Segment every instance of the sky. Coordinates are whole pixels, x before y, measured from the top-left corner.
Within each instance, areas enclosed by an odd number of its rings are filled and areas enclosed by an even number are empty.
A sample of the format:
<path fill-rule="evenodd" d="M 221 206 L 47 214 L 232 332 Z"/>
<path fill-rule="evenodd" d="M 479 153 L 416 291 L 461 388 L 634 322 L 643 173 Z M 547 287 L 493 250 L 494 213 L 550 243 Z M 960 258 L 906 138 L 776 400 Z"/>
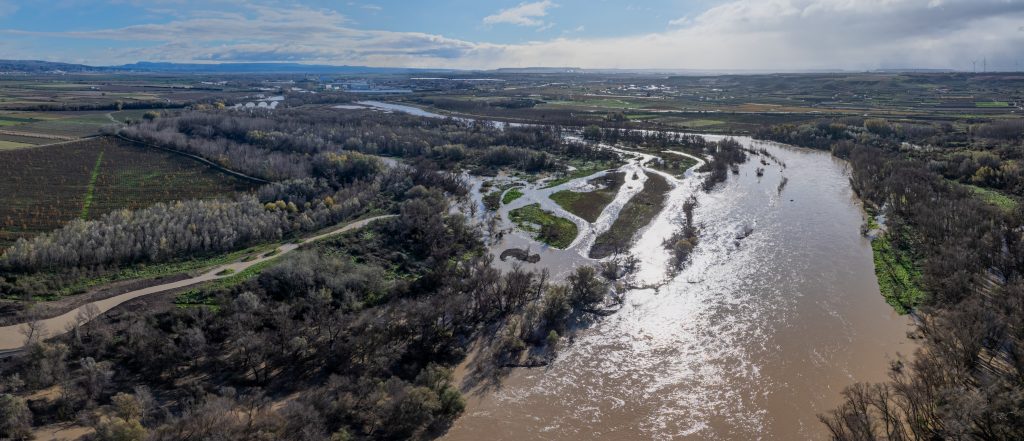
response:
<path fill-rule="evenodd" d="M 1024 70 L 1024 0 L 551 0 L 529 1 L 437 0 L 294 1 L 274 0 L 0 0 L 0 59 L 31 59 L 109 66 L 140 61 L 199 62 L 281 62 L 398 67 L 482 69 L 537 66 L 593 68 L 796 71 L 830 69 L 928 68 L 972 70 L 976 59 L 979 72 L 987 59 L 988 70 Z"/>

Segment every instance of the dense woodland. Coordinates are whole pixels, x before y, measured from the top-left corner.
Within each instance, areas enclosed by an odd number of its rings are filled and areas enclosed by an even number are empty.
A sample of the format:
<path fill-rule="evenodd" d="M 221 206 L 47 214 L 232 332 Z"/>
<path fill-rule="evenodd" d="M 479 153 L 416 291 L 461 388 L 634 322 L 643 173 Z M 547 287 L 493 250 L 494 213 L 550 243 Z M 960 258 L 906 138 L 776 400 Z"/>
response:
<path fill-rule="evenodd" d="M 1018 196 L 1024 195 L 1024 119 L 1000 120 L 975 124 L 931 123 L 891 121 L 880 119 L 854 118 L 834 120 L 820 120 L 813 123 L 764 127 L 754 135 L 758 138 L 825 150 L 848 143 L 877 147 L 889 151 L 902 151 L 904 156 L 924 162 L 928 170 L 961 183 L 999 190 Z"/>
<path fill-rule="evenodd" d="M 27 400 L 0 394 L 10 415 L 0 428 L 9 436 L 26 433 L 28 422 L 39 424 L 77 419 L 96 428 L 99 440 L 261 439 L 290 440 L 406 439 L 434 436 L 462 412 L 464 402 L 452 382 L 452 366 L 464 357 L 471 338 L 486 329 L 497 329 L 490 355 L 496 368 L 515 362 L 530 345 L 553 348 L 568 321 L 604 299 L 607 287 L 590 267 L 579 268 L 566 285 L 550 285 L 545 274 L 516 270 L 503 274 L 491 266 L 476 230 L 460 215 L 445 215 L 447 202 L 440 190 L 417 185 L 409 190 L 398 217 L 372 224 L 368 229 L 333 238 L 288 257 L 243 284 L 205 290 L 208 306 L 166 309 L 156 313 L 130 309 L 116 314 L 108 321 L 94 321 L 53 342 L 31 341 L 26 354 L 3 367 L 1 393 L 18 393 L 60 386 L 56 400 Z M 96 417 L 97 406 L 107 406 L 106 416 Z"/>
<path fill-rule="evenodd" d="M 184 115 L 162 118 L 126 127 L 119 132 L 128 138 L 202 156 L 231 169 L 269 180 L 310 177 L 319 174 L 319 165 L 329 153 L 356 152 L 429 163 L 441 169 L 465 168 L 483 174 L 493 174 L 498 168 L 507 167 L 527 172 L 555 171 L 561 169 L 555 156 L 585 159 L 607 157 L 607 153 L 582 143 L 568 143 L 562 137 L 560 128 L 552 126 L 510 127 L 503 130 L 490 125 L 370 111 L 351 111 L 301 108 L 264 113 L 191 112 Z"/>
<path fill-rule="evenodd" d="M 0 362 L 0 438 L 24 439 L 33 426 L 72 421 L 95 428 L 96 440 L 266 439 L 297 440 L 419 439 L 437 436 L 461 413 L 464 405 L 451 373 L 476 337 L 483 336 L 483 372 L 524 364 L 544 363 L 572 323 L 588 318 L 605 299 L 609 286 L 593 268 L 582 267 L 563 284 L 553 284 L 544 272 L 497 271 L 482 245 L 482 233 L 461 215 L 449 215 L 449 203 L 467 194 L 463 183 L 452 171 L 509 169 L 524 171 L 562 170 L 561 157 L 605 159 L 614 154 L 579 143 L 563 143 L 557 127 L 499 130 L 486 126 L 366 112 L 355 114 L 283 111 L 270 115 L 197 112 L 161 117 L 124 128 L 121 135 L 200 156 L 229 168 L 273 180 L 252 193 L 225 199 L 159 204 L 143 210 L 114 212 L 96 221 L 76 221 L 57 231 L 18 243 L 0 256 L 0 290 L 29 298 L 55 286 L 33 284 L 37 273 L 65 274 L 68 279 L 100 274 L 115 268 L 221 254 L 256 244 L 281 241 L 377 212 L 399 215 L 309 246 L 277 261 L 254 276 L 180 293 L 179 307 L 123 308 L 48 342 L 32 336 L 24 354 Z M 377 155 L 404 158 L 410 166 L 386 162 Z M 43 398 L 23 398 L 41 389 L 56 392 Z"/>
<path fill-rule="evenodd" d="M 852 186 L 869 207 L 886 214 L 886 236 L 898 251 L 912 257 L 926 297 L 907 307 L 916 308 L 922 345 L 911 361 L 893 364 L 890 383 L 857 385 L 844 392 L 846 402 L 838 409 L 822 418 L 836 440 L 1024 439 L 1024 308 L 1024 241 L 1021 210 L 1006 211 L 983 201 L 953 180 L 999 189 L 1019 196 L 1017 161 L 1024 133 L 1020 120 L 975 125 L 959 131 L 947 124 L 923 126 L 877 120 L 847 120 L 768 128 L 758 134 L 763 138 L 817 148 L 830 148 L 835 155 L 850 160 Z M 1000 178 L 987 181 L 992 171 Z"/>

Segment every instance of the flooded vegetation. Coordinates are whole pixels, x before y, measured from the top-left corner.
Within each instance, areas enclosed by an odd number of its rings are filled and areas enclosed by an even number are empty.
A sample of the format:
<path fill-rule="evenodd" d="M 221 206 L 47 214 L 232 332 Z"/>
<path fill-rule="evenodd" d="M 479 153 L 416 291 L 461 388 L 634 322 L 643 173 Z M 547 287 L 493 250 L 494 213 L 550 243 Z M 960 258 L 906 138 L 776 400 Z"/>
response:
<path fill-rule="evenodd" d="M 625 181 L 625 172 L 613 172 L 593 179 L 587 182 L 588 185 L 582 188 L 562 190 L 551 195 L 550 198 L 566 210 L 590 222 L 596 222 L 603 211 L 615 198 Z"/>
<path fill-rule="evenodd" d="M 593 224 L 588 222 L 573 255 L 540 252 L 540 265 L 557 270 L 562 263 L 585 264 L 594 247 L 618 220 L 646 193 L 664 198 L 641 206 L 649 209 L 636 237 L 625 233 L 624 252 L 633 257 L 636 270 L 621 280 L 629 286 L 615 312 L 578 323 L 570 341 L 558 342 L 558 356 L 529 368 L 514 368 L 499 383 L 484 387 L 472 382 L 463 384 L 468 397 L 466 414 L 454 423 L 444 439 L 613 439 L 634 438 L 753 439 L 816 438 L 826 433 L 814 415 L 826 412 L 840 402 L 839 391 L 853 382 L 884 380 L 887 362 L 915 349 L 906 336 L 910 322 L 892 311 L 879 295 L 873 272 L 870 242 L 859 234 L 863 213 L 849 186 L 846 164 L 826 154 L 740 138 L 732 147 L 736 154 L 675 179 L 631 162 L 622 168 L 627 178 L 618 197 Z M 742 149 L 756 147 L 780 159 L 766 166 L 757 161 L 741 162 Z M 551 193 L 526 188 L 524 194 L 540 199 Z M 782 161 L 789 165 L 784 178 Z"/>
<path fill-rule="evenodd" d="M 664 209 L 666 196 L 671 186 L 665 177 L 653 172 L 645 172 L 644 188 L 627 202 L 607 231 L 598 236 L 589 252 L 589 257 L 596 259 L 601 259 L 627 250 L 638 231 L 650 223 L 652 219 Z"/>
<path fill-rule="evenodd" d="M 567 248 L 574 240 L 578 233 L 576 224 L 566 219 L 557 216 L 540 208 L 540 204 L 533 204 L 518 208 L 509 212 L 510 219 L 522 230 L 535 234 L 536 239 L 555 248 Z"/>

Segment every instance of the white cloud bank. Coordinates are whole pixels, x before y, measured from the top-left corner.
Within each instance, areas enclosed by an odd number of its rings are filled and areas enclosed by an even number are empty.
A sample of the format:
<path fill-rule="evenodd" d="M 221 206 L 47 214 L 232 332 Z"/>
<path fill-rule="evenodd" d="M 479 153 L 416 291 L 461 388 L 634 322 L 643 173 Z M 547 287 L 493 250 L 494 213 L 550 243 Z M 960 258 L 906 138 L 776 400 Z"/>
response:
<path fill-rule="evenodd" d="M 664 31 L 614 38 L 561 38 L 518 44 L 498 44 L 460 40 L 432 34 L 355 29 L 345 17 L 334 12 L 302 8 L 278 9 L 254 6 L 240 12 L 192 17 L 159 24 L 147 24 L 94 31 L 45 34 L 76 38 L 148 42 L 148 46 L 104 54 L 113 61 L 157 60 L 178 61 L 280 61 L 387 66 L 478 68 L 537 66 L 569 66 L 589 68 L 756 69 L 787 71 L 810 69 L 867 69 L 883 67 L 970 68 L 970 60 L 988 57 L 989 66 L 1012 68 L 1024 59 L 1024 0 L 730 0 L 695 16 L 662 24 Z M 550 2 L 526 3 L 490 16 L 490 23 L 509 23 L 540 27 Z M 28 35 L 39 34 L 7 30 L 2 33 Z"/>
<path fill-rule="evenodd" d="M 522 3 L 515 7 L 502 10 L 495 14 L 484 17 L 483 23 L 488 24 L 512 24 L 521 26 L 540 27 L 545 26 L 545 22 L 542 17 L 546 17 L 550 8 L 557 7 L 557 5 L 549 0 L 529 3 Z"/>

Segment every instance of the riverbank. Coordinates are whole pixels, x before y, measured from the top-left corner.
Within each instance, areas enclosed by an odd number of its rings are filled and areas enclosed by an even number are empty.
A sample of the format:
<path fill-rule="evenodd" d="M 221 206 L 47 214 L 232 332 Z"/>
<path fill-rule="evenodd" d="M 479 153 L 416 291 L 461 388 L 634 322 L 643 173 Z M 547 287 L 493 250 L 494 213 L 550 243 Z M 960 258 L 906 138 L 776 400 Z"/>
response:
<path fill-rule="evenodd" d="M 634 289 L 624 293 L 622 309 L 579 330 L 574 340 L 560 346 L 558 357 L 544 368 L 514 369 L 497 384 L 467 395 L 467 410 L 446 435 L 446 440 L 544 440 L 650 438 L 707 439 L 794 438 L 807 439 L 826 436 L 814 414 L 828 411 L 840 401 L 839 390 L 853 382 L 885 379 L 889 361 L 913 351 L 915 343 L 905 338 L 911 324 L 881 300 L 874 272 L 870 242 L 860 234 L 862 219 L 841 162 L 824 153 L 773 145 L 764 146 L 786 163 L 786 183 L 781 192 L 782 166 L 747 163 L 709 193 L 700 191 L 698 179 L 685 179 L 670 192 L 664 207 L 642 231 L 628 250 L 640 260 L 636 281 L 660 285 L 660 289 Z M 685 268 L 666 280 L 666 269 L 671 256 L 661 243 L 682 226 L 682 206 L 690 195 L 697 195 L 700 207 L 695 214 L 701 240 Z M 743 145 L 753 148 L 754 141 L 741 137 Z M 760 166 L 766 169 L 759 178 L 755 172 Z"/>

